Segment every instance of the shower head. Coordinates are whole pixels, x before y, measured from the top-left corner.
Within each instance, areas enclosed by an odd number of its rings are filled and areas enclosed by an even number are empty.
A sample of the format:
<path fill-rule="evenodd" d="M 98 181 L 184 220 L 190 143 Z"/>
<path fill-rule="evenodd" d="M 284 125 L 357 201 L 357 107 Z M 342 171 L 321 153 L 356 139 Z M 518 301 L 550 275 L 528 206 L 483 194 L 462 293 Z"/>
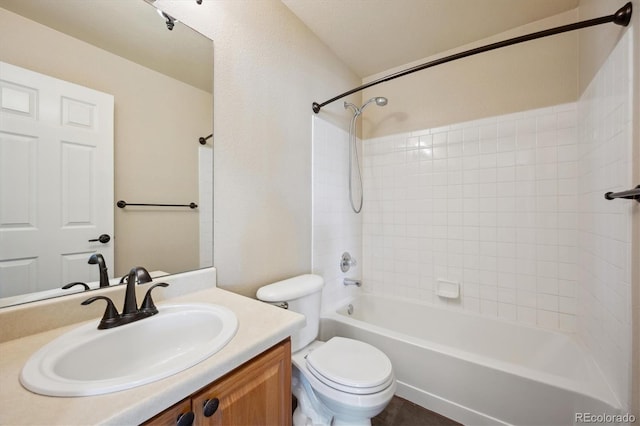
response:
<path fill-rule="evenodd" d="M 384 97 L 375 97 L 370 99 L 366 102 L 359 108 L 357 108 L 354 104 L 345 102 L 344 103 L 345 110 L 347 108 L 351 108 L 354 110 L 355 116 L 357 116 L 361 114 L 365 107 L 371 103 L 375 102 L 377 106 L 382 106 L 380 107 L 387 105 L 388 101 L 388 99 Z"/>
<path fill-rule="evenodd" d="M 378 106 L 383 106 L 387 105 L 388 101 L 388 99 L 384 97 L 377 97 L 376 96 L 375 101 Z"/>
<path fill-rule="evenodd" d="M 373 102 L 375 102 L 377 106 L 385 106 L 388 102 L 387 98 L 383 97 L 375 97 L 370 99 L 360 108 L 360 112 L 369 104 Z"/>

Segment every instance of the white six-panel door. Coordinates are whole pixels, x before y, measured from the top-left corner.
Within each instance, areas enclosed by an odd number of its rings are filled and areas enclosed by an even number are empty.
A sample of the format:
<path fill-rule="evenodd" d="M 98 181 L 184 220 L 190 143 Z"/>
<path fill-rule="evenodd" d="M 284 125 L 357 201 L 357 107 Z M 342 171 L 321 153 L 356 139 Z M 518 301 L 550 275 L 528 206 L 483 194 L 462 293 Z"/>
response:
<path fill-rule="evenodd" d="M 10 296 L 55 288 L 72 281 L 94 281 L 98 279 L 97 265 L 87 264 L 90 254 L 98 252 L 104 255 L 109 270 L 113 271 L 113 239 L 107 244 L 88 241 L 106 233 L 113 238 L 113 117 L 114 101 L 113 96 L 5 63 L 0 61 L 0 297 Z"/>

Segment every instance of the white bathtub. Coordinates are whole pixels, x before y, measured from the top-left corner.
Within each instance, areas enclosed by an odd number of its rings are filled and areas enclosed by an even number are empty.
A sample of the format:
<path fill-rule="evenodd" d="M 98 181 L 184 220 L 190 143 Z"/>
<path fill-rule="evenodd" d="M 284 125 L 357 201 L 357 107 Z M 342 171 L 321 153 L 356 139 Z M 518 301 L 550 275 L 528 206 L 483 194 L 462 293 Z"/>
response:
<path fill-rule="evenodd" d="M 363 295 L 351 301 L 353 312 L 349 316 L 346 305 L 336 311 L 324 314 L 321 323 L 321 338 L 325 340 L 333 336 L 349 337 L 370 343 L 385 352 L 391 359 L 398 382 L 397 395 L 467 425 L 491 425 L 498 424 L 559 426 L 575 424 L 576 413 L 607 414 L 620 415 L 620 404 L 606 383 L 599 369 L 582 347 L 567 335 L 461 312 L 456 312 L 406 300 L 368 295 Z"/>

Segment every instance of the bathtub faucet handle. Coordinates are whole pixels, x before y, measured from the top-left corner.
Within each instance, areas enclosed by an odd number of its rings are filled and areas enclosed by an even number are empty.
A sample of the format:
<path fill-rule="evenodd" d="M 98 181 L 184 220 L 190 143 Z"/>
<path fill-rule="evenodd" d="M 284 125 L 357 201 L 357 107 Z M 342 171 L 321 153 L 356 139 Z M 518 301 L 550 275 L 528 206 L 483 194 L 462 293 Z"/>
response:
<path fill-rule="evenodd" d="M 352 266 L 356 266 L 357 264 L 356 260 L 352 258 L 349 252 L 344 252 L 341 257 L 340 266 L 342 272 L 347 272 Z"/>
<path fill-rule="evenodd" d="M 344 278 L 343 283 L 345 286 L 354 285 L 358 287 L 361 287 L 362 283 L 360 280 L 354 279 Z"/>

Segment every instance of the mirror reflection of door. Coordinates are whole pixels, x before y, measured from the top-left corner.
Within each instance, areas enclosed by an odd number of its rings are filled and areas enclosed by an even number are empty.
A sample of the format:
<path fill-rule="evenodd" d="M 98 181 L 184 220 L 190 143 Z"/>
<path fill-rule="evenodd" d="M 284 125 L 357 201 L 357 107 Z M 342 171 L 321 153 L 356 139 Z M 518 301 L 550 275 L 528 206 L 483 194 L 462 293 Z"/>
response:
<path fill-rule="evenodd" d="M 97 266 L 86 263 L 92 253 L 99 252 L 104 256 L 108 268 L 113 270 L 113 239 L 106 243 L 96 241 L 102 233 L 113 237 L 114 224 L 113 215 L 113 122 L 114 100 L 113 96 L 5 63 L 0 61 L 0 298 L 49 289 L 59 284 L 74 281 L 90 281 L 96 276 Z"/>

